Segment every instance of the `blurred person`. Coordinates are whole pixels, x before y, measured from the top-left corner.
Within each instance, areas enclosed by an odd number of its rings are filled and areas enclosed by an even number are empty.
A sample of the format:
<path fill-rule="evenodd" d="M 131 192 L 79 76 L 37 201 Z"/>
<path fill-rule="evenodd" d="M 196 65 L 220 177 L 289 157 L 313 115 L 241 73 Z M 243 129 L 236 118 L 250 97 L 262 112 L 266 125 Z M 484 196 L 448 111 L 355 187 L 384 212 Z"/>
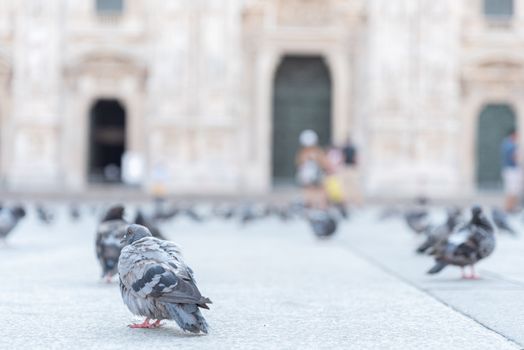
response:
<path fill-rule="evenodd" d="M 349 136 L 342 148 L 342 152 L 344 157 L 344 167 L 341 171 L 341 177 L 343 180 L 343 187 L 346 192 L 346 198 L 348 201 L 352 201 L 356 203 L 356 204 L 360 204 L 362 200 L 360 190 L 360 184 L 358 170 L 358 157 L 358 151 L 356 145 L 352 141 Z"/>
<path fill-rule="evenodd" d="M 161 216 L 164 210 L 164 203 L 166 202 L 167 192 L 167 187 L 169 176 L 168 169 L 163 161 L 157 161 L 152 168 L 151 178 L 152 184 L 151 191 L 155 205 L 155 216 Z"/>
<path fill-rule="evenodd" d="M 325 189 L 328 200 L 330 204 L 339 205 L 344 205 L 346 200 L 345 196 L 345 192 L 343 186 L 342 169 L 344 165 L 344 155 L 341 149 L 331 144 L 327 151 L 328 173 L 324 182 Z"/>
<path fill-rule="evenodd" d="M 324 209 L 326 206 L 326 196 L 323 184 L 325 174 L 328 169 L 328 163 L 325 152 L 318 145 L 318 136 L 313 130 L 303 130 L 300 135 L 299 140 L 301 147 L 296 157 L 297 173 L 297 181 L 304 191 L 304 200 L 307 206 L 311 208 Z"/>
<path fill-rule="evenodd" d="M 332 173 L 337 173 L 343 166 L 345 162 L 345 157 L 343 152 L 344 151 L 339 148 L 331 144 L 328 148 L 326 153 L 327 159 L 329 163 L 329 171 Z"/>
<path fill-rule="evenodd" d="M 522 183 L 521 171 L 518 158 L 518 136 L 515 129 L 511 129 L 502 142 L 501 147 L 502 171 L 502 177 L 505 195 L 505 200 L 504 207 L 507 212 L 514 212 L 517 208 L 519 198 L 521 191 Z"/>

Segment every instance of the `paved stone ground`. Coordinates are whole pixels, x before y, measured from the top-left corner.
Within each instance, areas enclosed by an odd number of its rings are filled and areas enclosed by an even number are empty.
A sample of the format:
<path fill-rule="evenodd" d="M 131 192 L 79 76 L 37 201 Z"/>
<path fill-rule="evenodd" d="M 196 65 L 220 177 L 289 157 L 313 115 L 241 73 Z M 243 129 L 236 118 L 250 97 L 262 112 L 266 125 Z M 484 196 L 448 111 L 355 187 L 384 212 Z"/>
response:
<path fill-rule="evenodd" d="M 429 258 L 415 256 L 412 252 L 416 242 L 399 220 L 376 223 L 376 211 L 371 209 L 357 212 L 352 219 L 341 226 L 337 236 L 326 242 L 317 241 L 303 222 L 282 223 L 275 219 L 264 220 L 245 227 L 233 222 L 213 221 L 203 224 L 192 223 L 182 218 L 162 227 L 167 235 L 182 246 L 187 262 L 194 268 L 201 292 L 213 300 L 212 309 L 203 311 L 212 329 L 207 337 L 183 334 L 174 323 L 166 322 L 162 328 L 153 330 L 133 330 L 125 326 L 137 320 L 122 303 L 117 284 L 107 284 L 99 281 L 99 270 L 94 252 L 95 217 L 85 217 L 77 224 L 66 218 L 63 210 L 57 222 L 46 227 L 30 215 L 9 238 L 9 246 L 0 248 L 0 322 L 1 326 L 0 349 L 144 349 L 148 348 L 203 349 L 438 349 L 519 349 L 524 342 L 522 307 L 524 303 L 523 239 L 501 237 L 496 254 L 480 266 L 486 280 L 467 282 L 457 280 L 458 271 L 450 270 L 430 278 L 423 273 L 432 265 Z"/>

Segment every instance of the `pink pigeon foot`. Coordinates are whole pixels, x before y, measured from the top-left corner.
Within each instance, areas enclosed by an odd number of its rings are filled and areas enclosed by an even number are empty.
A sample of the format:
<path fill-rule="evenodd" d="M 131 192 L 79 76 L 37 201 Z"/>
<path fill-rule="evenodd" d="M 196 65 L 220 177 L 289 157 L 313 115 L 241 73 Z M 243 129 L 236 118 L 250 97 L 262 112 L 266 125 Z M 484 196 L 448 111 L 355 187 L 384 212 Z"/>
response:
<path fill-rule="evenodd" d="M 158 320 L 153 323 L 151 325 L 152 328 L 157 328 L 161 326 L 161 320 Z"/>
<path fill-rule="evenodd" d="M 473 273 L 472 274 L 466 277 L 466 279 L 471 280 L 479 280 L 482 278 L 478 275 Z"/>
<path fill-rule="evenodd" d="M 130 328 L 134 328 L 134 329 L 138 328 L 143 329 L 147 329 L 156 328 L 154 325 L 149 323 L 149 318 L 146 318 L 143 323 L 139 324 L 133 324 L 129 325 Z"/>
<path fill-rule="evenodd" d="M 475 270 L 473 266 L 471 266 L 471 273 L 470 275 L 466 277 L 466 279 L 473 280 L 477 280 L 481 279 L 480 276 L 475 273 Z"/>

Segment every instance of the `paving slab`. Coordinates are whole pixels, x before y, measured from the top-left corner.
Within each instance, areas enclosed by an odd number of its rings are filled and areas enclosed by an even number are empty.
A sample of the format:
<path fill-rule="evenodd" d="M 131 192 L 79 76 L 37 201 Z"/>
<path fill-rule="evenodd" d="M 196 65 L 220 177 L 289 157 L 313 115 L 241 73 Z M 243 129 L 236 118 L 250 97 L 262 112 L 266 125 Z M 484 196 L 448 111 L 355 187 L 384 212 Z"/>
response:
<path fill-rule="evenodd" d="M 167 236 L 181 245 L 188 263 L 195 271 L 200 291 L 214 301 L 210 309 L 203 312 L 211 327 L 209 335 L 197 336 L 185 334 L 172 322 L 166 322 L 162 328 L 153 330 L 129 329 L 126 325 L 137 320 L 122 303 L 117 284 L 101 283 L 94 248 L 95 218 L 84 218 L 76 224 L 62 215 L 50 226 L 42 226 L 31 216 L 16 229 L 9 241 L 9 246 L 0 248 L 0 322 L 3 326 L 0 341 L 0 349 L 129 349 L 160 348 L 191 349 L 426 349 L 516 349 L 518 345 L 432 297 L 422 290 L 347 248 L 353 243 L 348 237 L 363 244 L 359 237 L 375 227 L 375 223 L 365 216 L 343 226 L 340 235 L 329 241 L 319 242 L 312 235 L 308 227 L 302 222 L 281 223 L 277 220 L 266 220 L 244 227 L 232 222 L 212 221 L 201 225 L 182 219 L 162 226 Z M 462 292 L 451 288 L 445 290 L 451 294 Z"/>
<path fill-rule="evenodd" d="M 425 292 L 490 329 L 519 344 L 524 344 L 524 317 L 521 311 L 524 307 L 524 253 L 524 239 L 503 234 L 497 235 L 497 247 L 492 256 L 477 264 L 482 280 L 464 280 L 460 278 L 460 268 L 448 267 L 435 276 L 425 274 L 433 266 L 433 257 L 415 254 L 415 248 L 424 240 L 422 236 L 418 237 L 409 230 L 400 218 L 382 221 L 377 221 L 377 211 L 369 210 L 355 215 L 353 220 L 342 227 L 342 238 L 348 250 L 404 281 Z M 436 223 L 442 216 L 435 215 L 435 211 L 442 213 L 443 209 L 434 209 L 433 216 Z M 520 231 L 524 232 L 519 221 L 514 220 L 513 224 Z"/>

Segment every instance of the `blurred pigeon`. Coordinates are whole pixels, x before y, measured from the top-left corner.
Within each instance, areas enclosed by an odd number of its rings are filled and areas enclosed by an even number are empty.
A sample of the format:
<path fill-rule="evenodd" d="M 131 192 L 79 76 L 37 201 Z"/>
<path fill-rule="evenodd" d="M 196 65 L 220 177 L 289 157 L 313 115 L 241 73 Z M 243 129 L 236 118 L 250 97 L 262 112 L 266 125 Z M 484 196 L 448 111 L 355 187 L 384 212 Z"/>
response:
<path fill-rule="evenodd" d="M 175 205 L 172 205 L 172 206 L 166 209 L 164 209 L 160 212 L 155 212 L 155 214 L 153 218 L 155 220 L 159 220 L 166 221 L 170 220 L 174 218 L 180 213 L 180 209 Z"/>
<path fill-rule="evenodd" d="M 97 230 L 95 246 L 96 244 L 96 254 L 102 268 L 102 278 L 105 278 L 107 282 L 111 281 L 112 277 L 116 274 L 118 261 L 123 244 L 121 241 L 125 234 L 125 230 L 128 224 L 123 217 L 125 208 L 121 205 L 116 205 L 109 209 L 99 225 Z"/>
<path fill-rule="evenodd" d="M 333 235 L 337 228 L 337 222 L 333 216 L 328 211 L 322 210 L 310 210 L 308 214 L 308 220 L 312 228 L 314 233 L 317 237 L 322 239 L 327 238 Z"/>
<path fill-rule="evenodd" d="M 424 253 L 429 249 L 441 244 L 446 241 L 449 236 L 460 223 L 461 215 L 461 210 L 457 208 L 448 209 L 446 221 L 441 225 L 434 227 L 428 228 L 425 232 L 426 236 L 426 240 L 415 250 L 419 253 Z"/>
<path fill-rule="evenodd" d="M 482 209 L 478 206 L 472 207 L 472 216 L 468 224 L 451 234 L 444 245 L 434 252 L 436 263 L 428 272 L 430 274 L 436 274 L 449 265 L 461 266 L 462 270 L 462 274 L 463 278 L 469 278 L 473 279 L 478 278 L 475 274 L 474 268 L 474 264 L 480 260 L 489 256 L 493 251 L 495 247 L 495 241 L 494 228 L 483 213 Z M 464 275 L 464 266 L 471 266 L 471 276 Z"/>
<path fill-rule="evenodd" d="M 240 217 L 240 222 L 244 225 L 245 225 L 255 220 L 257 217 L 254 207 L 250 204 L 246 204 L 241 208 Z"/>
<path fill-rule="evenodd" d="M 517 233 L 509 223 L 507 214 L 501 210 L 497 208 L 492 208 L 491 212 L 493 221 L 494 222 L 496 227 L 502 232 L 507 232 L 513 235 L 516 235 Z"/>
<path fill-rule="evenodd" d="M 384 208 L 383 208 L 379 214 L 378 217 L 379 220 L 384 220 L 389 219 L 395 217 L 401 217 L 403 214 L 402 210 L 398 207 L 393 206 L 389 206 Z"/>
<path fill-rule="evenodd" d="M 147 219 L 140 209 L 137 212 L 134 222 L 136 224 L 144 226 L 148 228 L 154 237 L 164 240 L 166 239 L 161 233 L 159 229 L 152 221 Z"/>
<path fill-rule="evenodd" d="M 291 209 L 287 206 L 281 206 L 276 208 L 277 212 L 276 212 L 278 217 L 279 217 L 282 222 L 286 222 L 290 220 L 292 217 L 290 210 Z"/>
<path fill-rule="evenodd" d="M 0 207 L 0 237 L 3 241 L 9 235 L 19 222 L 26 214 L 25 209 L 21 206 L 15 206 L 11 208 L 5 207 Z"/>
<path fill-rule="evenodd" d="M 405 221 L 409 228 L 411 228 L 415 233 L 420 234 L 429 228 L 430 225 L 429 220 L 429 216 L 426 208 L 417 208 L 406 211 L 404 215 Z"/>
<path fill-rule="evenodd" d="M 40 221 L 46 224 L 50 224 L 52 223 L 54 219 L 54 215 L 53 214 L 49 208 L 47 208 L 41 204 L 37 204 L 35 209 L 38 217 Z"/>
<path fill-rule="evenodd" d="M 72 204 L 69 206 L 69 210 L 70 216 L 73 221 L 77 221 L 80 217 L 80 212 L 79 208 L 76 204 Z"/>
<path fill-rule="evenodd" d="M 203 216 L 198 213 L 194 208 L 193 206 L 189 206 L 183 210 L 183 213 L 191 219 L 196 222 L 203 222 L 204 220 Z"/>
<path fill-rule="evenodd" d="M 130 325 L 131 328 L 155 328 L 160 326 L 160 322 L 164 319 L 175 320 L 182 329 L 193 333 L 208 333 L 208 325 L 198 308 L 208 308 L 209 299 L 202 296 L 196 285 L 192 270 L 184 263 L 179 249 L 174 243 L 154 238 L 146 227 L 135 224 L 128 226 L 124 238 L 125 246 L 122 251 L 118 266 L 121 293 L 124 302 L 133 314 L 146 317 L 143 323 Z M 152 324 L 148 321 L 155 320 Z"/>
<path fill-rule="evenodd" d="M 213 209 L 213 214 L 218 217 L 223 219 L 228 220 L 232 218 L 234 214 L 234 210 L 233 206 L 225 204 L 217 204 Z"/>

